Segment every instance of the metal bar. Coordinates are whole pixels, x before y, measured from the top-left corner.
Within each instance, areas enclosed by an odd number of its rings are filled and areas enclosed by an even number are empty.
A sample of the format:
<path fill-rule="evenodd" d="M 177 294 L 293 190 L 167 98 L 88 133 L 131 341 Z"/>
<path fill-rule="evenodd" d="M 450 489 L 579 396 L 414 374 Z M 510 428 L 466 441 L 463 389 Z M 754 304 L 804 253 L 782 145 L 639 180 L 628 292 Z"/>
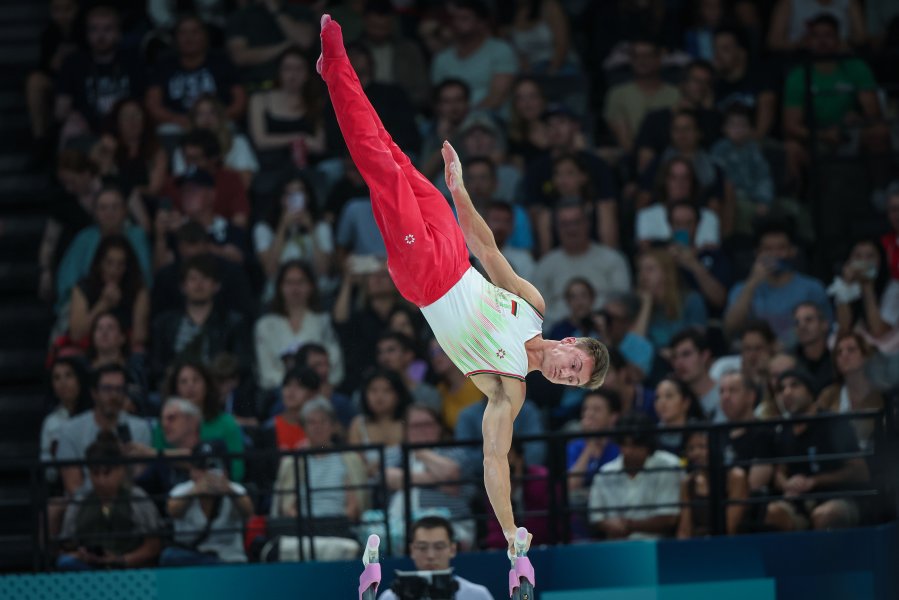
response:
<path fill-rule="evenodd" d="M 310 542 L 310 560 L 316 561 L 315 540 L 315 517 L 313 513 L 311 502 L 312 496 L 312 491 L 310 485 L 311 482 L 309 470 L 309 455 L 304 454 L 302 457 L 304 462 L 304 485 L 307 503 L 306 503 L 308 514 L 308 535 Z M 302 537 L 299 542 L 302 546 Z"/>
<path fill-rule="evenodd" d="M 410 449 L 408 444 L 404 443 L 401 447 L 402 451 L 402 461 L 404 477 L 403 478 L 404 519 L 404 536 L 405 544 L 407 547 L 411 537 L 412 518 L 411 495 L 411 490 L 410 453 Z"/>
<path fill-rule="evenodd" d="M 288 492 L 295 495 L 296 499 L 296 529 L 298 541 L 298 547 L 299 559 L 301 562 L 305 561 L 305 554 L 303 542 L 302 515 L 302 500 L 300 496 L 299 484 L 300 480 L 299 469 L 299 463 L 300 455 L 294 454 L 292 459 L 294 474 L 295 489 Z M 289 493 L 283 490 L 279 493 Z"/>
<path fill-rule="evenodd" d="M 708 456 L 709 500 L 708 505 L 711 530 L 712 535 L 722 535 L 727 533 L 726 514 L 722 500 L 727 499 L 726 472 L 726 467 L 723 460 L 723 446 L 721 438 L 722 431 L 713 431 L 708 436 Z"/>

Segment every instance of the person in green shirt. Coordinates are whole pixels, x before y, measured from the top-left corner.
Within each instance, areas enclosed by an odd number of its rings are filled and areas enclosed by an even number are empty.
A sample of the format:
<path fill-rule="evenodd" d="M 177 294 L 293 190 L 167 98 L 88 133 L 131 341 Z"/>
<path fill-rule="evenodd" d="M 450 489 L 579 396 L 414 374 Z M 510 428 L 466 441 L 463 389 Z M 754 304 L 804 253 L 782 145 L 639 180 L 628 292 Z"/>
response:
<path fill-rule="evenodd" d="M 219 440 L 224 443 L 228 453 L 242 453 L 244 449 L 243 433 L 232 415 L 222 411 L 214 381 L 208 369 L 199 361 L 185 360 L 176 364 L 172 369 L 165 390 L 166 396 L 178 396 L 195 404 L 202 412 L 203 418 L 200 430 L 200 441 Z M 230 466 L 231 480 L 242 481 L 245 471 L 245 462 L 241 459 L 233 459 Z M 163 435 L 161 428 L 157 426 L 153 432 L 153 446 L 158 450 L 166 450 L 168 446 Z"/>
<path fill-rule="evenodd" d="M 838 54 L 844 50 L 840 42 L 838 21 L 830 15 L 821 14 L 809 22 L 808 49 L 813 57 L 823 57 L 808 65 L 797 66 L 789 74 L 785 83 L 783 124 L 790 174 L 797 176 L 808 162 L 807 146 L 813 132 L 806 110 L 810 103 L 814 111 L 814 133 L 817 137 L 819 152 L 832 153 L 845 148 L 851 139 L 852 132 L 860 131 L 859 146 L 868 154 L 884 153 L 889 148 L 889 132 L 884 121 L 877 95 L 877 84 L 869 67 L 860 58 L 826 59 L 830 55 Z M 806 68 L 811 68 L 811 103 L 806 98 Z"/>

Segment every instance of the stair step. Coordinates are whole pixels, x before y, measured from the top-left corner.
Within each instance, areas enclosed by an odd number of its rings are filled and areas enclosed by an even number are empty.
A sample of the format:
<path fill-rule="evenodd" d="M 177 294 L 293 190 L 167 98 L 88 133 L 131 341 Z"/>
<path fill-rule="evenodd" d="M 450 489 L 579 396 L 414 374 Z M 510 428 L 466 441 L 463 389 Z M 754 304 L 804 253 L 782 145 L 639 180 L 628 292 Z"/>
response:
<path fill-rule="evenodd" d="M 8 382 L 21 381 L 40 381 L 45 378 L 44 363 L 46 356 L 46 344 L 41 344 L 41 348 L 27 348 L 9 351 L 0 351 L 0 381 Z"/>
<path fill-rule="evenodd" d="M 16 23 L 11 23 L 5 19 L 0 14 L 0 38 L 7 44 L 14 42 L 18 45 L 25 46 L 31 44 L 40 39 L 44 24 L 35 20 L 35 21 Z"/>
<path fill-rule="evenodd" d="M 39 277 L 39 268 L 32 256 L 32 262 L 22 263 L 23 262 L 14 263 L 8 262 L 0 263 L 0 292 L 24 292 L 29 291 L 33 293 L 36 291 Z"/>
<path fill-rule="evenodd" d="M 14 201 L 23 196 L 31 197 L 38 195 L 41 190 L 45 189 L 47 182 L 46 177 L 35 173 L 19 173 L 12 175 L 7 175 L 0 177 L 0 197 L 7 196 L 9 199 Z M 5 132 L 0 131 L 0 136 L 6 136 Z"/>
<path fill-rule="evenodd" d="M 19 2 L 17 3 L 10 3 L 0 6 L 0 21 L 7 23 L 14 22 L 36 22 L 42 26 L 49 18 L 47 2 Z"/>
<path fill-rule="evenodd" d="M 3 92 L 0 92 L 0 111 L 7 112 L 11 112 L 15 111 L 19 113 L 19 116 L 24 116 L 27 110 L 25 98 L 23 91 L 7 91 Z"/>
<path fill-rule="evenodd" d="M 26 154 L 19 153 L 21 154 L 12 154 L 0 155 L 0 175 L 5 176 L 9 174 L 22 174 L 28 170 L 29 156 Z M 0 106 L 0 110 L 2 110 L 2 106 Z"/>

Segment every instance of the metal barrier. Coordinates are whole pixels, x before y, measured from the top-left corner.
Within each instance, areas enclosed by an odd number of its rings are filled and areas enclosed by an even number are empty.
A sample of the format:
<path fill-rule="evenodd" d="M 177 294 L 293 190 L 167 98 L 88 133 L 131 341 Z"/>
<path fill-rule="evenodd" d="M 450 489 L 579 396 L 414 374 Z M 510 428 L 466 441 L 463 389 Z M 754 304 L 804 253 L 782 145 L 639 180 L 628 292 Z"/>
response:
<path fill-rule="evenodd" d="M 738 423 L 692 423 L 682 427 L 651 430 L 654 434 L 704 432 L 708 434 L 709 458 L 707 468 L 709 484 L 707 503 L 711 536 L 726 533 L 726 507 L 732 504 L 761 504 L 780 499 L 779 495 L 753 497 L 740 500 L 727 499 L 726 471 L 735 466 L 750 466 L 753 463 L 727 464 L 723 455 L 726 439 L 732 429 L 763 428 L 779 428 L 798 424 L 866 419 L 876 423 L 872 448 L 852 453 L 814 457 L 820 462 L 861 458 L 871 463 L 871 487 L 844 491 L 820 492 L 799 496 L 796 500 L 817 500 L 854 497 L 876 497 L 888 502 L 889 512 L 895 517 L 899 502 L 895 484 L 885 466 L 896 458 L 899 444 L 894 412 L 888 407 L 887 411 L 871 411 Z M 243 458 L 249 461 L 260 460 L 280 463 L 285 457 L 292 460 L 294 481 L 299 483 L 302 463 L 302 484 L 289 492 L 297 494 L 297 513 L 291 528 L 282 529 L 283 533 L 296 535 L 301 541 L 299 545 L 300 560 L 316 560 L 315 544 L 311 543 L 307 554 L 302 541 L 305 536 L 312 540 L 321 526 L 312 512 L 313 494 L 341 489 L 347 494 L 359 489 L 367 489 L 384 512 L 381 524 L 387 536 L 385 551 L 396 556 L 399 549 L 392 547 L 391 522 L 387 511 L 390 501 L 387 484 L 386 448 L 378 445 L 368 445 L 284 451 L 254 449 L 241 454 L 223 453 L 221 459 Z M 516 517 L 542 517 L 548 520 L 549 539 L 538 541 L 551 544 L 566 543 L 572 540 L 572 516 L 579 514 L 590 514 L 590 510 L 572 505 L 568 494 L 568 478 L 578 473 L 569 472 L 565 460 L 567 443 L 574 439 L 628 434 L 624 429 L 610 431 L 557 433 L 520 438 L 521 443 L 546 443 L 548 451 L 548 475 L 545 481 L 549 491 L 549 510 L 518 513 Z M 159 457 L 155 459 L 143 457 L 92 461 L 61 461 L 46 463 L 0 458 L 0 464 L 14 462 L 27 467 L 31 474 L 33 571 L 49 568 L 48 560 L 59 541 L 50 537 L 49 504 L 59 500 L 51 498 L 45 475 L 47 469 L 77 466 L 83 468 L 96 464 L 144 464 L 157 460 L 179 463 L 190 461 L 189 457 Z M 377 474 L 361 485 L 335 488 L 316 488 L 310 478 L 309 460 L 322 455 L 377 451 L 380 464 Z M 456 481 L 440 481 L 425 485 L 413 485 L 409 471 L 413 453 L 421 449 L 468 448 L 480 454 L 481 440 L 404 445 L 401 449 L 401 464 L 406 475 L 401 490 L 394 492 L 403 494 L 405 531 L 410 532 L 413 515 L 412 493 L 414 488 L 473 485 L 477 490 L 484 490 L 481 476 L 464 476 Z M 258 499 L 278 501 L 279 491 L 272 481 L 266 488 L 251 491 Z M 464 517 L 482 523 L 493 518 L 488 502 L 482 502 L 485 512 L 474 512 Z M 785 464 L 810 460 L 807 456 L 764 459 L 763 464 Z M 694 503 L 661 504 L 653 507 L 681 508 Z M 615 507 L 621 510 L 652 507 L 644 505 L 637 507 Z M 150 501 L 165 500 L 158 495 Z M 518 478 L 519 483 L 534 478 Z M 227 532 L 217 528 L 216 533 Z"/>

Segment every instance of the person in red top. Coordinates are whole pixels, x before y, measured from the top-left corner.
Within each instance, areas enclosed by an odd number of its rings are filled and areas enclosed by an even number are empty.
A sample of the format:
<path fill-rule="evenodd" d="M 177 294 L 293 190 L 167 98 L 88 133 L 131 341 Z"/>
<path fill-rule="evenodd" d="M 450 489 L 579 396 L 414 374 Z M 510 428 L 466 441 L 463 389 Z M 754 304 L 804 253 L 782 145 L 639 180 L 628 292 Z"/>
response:
<path fill-rule="evenodd" d="M 283 405 L 283 411 L 272 418 L 271 425 L 274 429 L 277 446 L 280 450 L 293 450 L 306 444 L 306 435 L 300 423 L 300 412 L 307 401 L 318 395 L 321 384 L 321 380 L 317 373 L 311 369 L 304 367 L 298 367 L 287 372 L 283 380 L 281 389 Z"/>
<path fill-rule="evenodd" d="M 891 278 L 899 280 L 899 180 L 889 186 L 887 190 L 886 213 L 892 230 L 881 237 L 881 244 L 883 245 Z"/>
<path fill-rule="evenodd" d="M 214 212 L 228 220 L 234 226 L 244 228 L 248 226 L 250 208 L 245 186 L 239 172 L 222 165 L 221 156 L 221 147 L 217 137 L 213 132 L 203 129 L 196 129 L 184 135 L 180 144 L 187 170 L 204 170 L 213 175 L 214 181 L 215 199 Z M 160 196 L 171 199 L 173 208 L 181 213 L 181 191 L 177 178 L 170 177 Z"/>

